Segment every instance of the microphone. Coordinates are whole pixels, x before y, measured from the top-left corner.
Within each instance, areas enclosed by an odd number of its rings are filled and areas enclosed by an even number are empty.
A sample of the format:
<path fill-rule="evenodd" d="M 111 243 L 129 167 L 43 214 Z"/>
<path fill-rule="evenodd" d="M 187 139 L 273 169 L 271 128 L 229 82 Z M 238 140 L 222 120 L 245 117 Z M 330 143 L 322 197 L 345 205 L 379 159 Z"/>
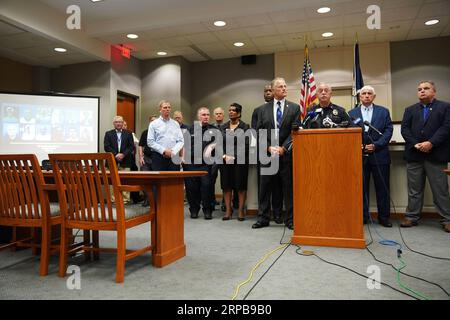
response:
<path fill-rule="evenodd" d="M 365 123 L 364 124 L 377 133 L 381 136 L 382 136 L 382 133 L 376 128 L 372 125 L 367 120 L 363 122 Z"/>
<path fill-rule="evenodd" d="M 322 123 L 324 127 L 328 128 L 332 128 L 337 127 L 337 124 L 335 123 L 327 116 L 327 117 L 323 119 Z"/>
<path fill-rule="evenodd" d="M 303 126 L 312 118 L 316 115 L 315 111 L 311 111 L 309 112 L 308 112 L 307 116 L 306 116 L 301 125 Z"/>

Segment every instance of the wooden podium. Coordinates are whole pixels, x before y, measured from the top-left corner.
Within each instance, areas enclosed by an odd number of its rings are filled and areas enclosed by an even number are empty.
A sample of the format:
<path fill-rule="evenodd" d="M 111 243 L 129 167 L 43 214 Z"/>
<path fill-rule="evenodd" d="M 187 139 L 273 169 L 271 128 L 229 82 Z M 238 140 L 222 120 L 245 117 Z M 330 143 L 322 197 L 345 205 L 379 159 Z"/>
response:
<path fill-rule="evenodd" d="M 361 128 L 335 128 L 331 129 L 310 129 L 293 132 L 293 208 L 294 230 L 291 243 L 306 245 L 357 248 L 365 248 L 365 242 L 363 228 L 363 218 L 362 189 L 363 185 L 362 168 Z"/>

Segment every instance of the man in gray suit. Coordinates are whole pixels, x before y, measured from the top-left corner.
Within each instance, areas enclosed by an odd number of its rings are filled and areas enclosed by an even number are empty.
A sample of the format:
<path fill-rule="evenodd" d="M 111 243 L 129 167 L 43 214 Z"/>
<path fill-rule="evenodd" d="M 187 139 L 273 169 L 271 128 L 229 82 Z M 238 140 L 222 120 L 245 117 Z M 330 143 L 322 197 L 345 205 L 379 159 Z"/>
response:
<path fill-rule="evenodd" d="M 261 135 L 261 129 L 265 129 L 267 134 L 267 155 L 271 158 L 270 162 L 279 161 L 279 170 L 274 174 L 265 175 L 261 170 L 258 216 L 258 221 L 251 227 L 255 229 L 269 226 L 270 216 L 270 199 L 272 191 L 272 185 L 277 177 L 281 178 L 281 187 L 283 191 L 283 198 L 286 211 L 285 224 L 289 229 L 293 229 L 292 164 L 292 155 L 288 150 L 288 146 L 291 141 L 291 130 L 292 124 L 298 120 L 300 115 L 300 108 L 298 104 L 286 100 L 287 92 L 286 81 L 282 78 L 275 78 L 271 84 L 274 97 L 273 101 L 268 102 L 263 105 L 258 118 L 257 129 Z M 271 166 L 271 163 L 263 165 L 262 163 L 262 168 Z M 273 144 L 274 133 L 277 143 Z"/>

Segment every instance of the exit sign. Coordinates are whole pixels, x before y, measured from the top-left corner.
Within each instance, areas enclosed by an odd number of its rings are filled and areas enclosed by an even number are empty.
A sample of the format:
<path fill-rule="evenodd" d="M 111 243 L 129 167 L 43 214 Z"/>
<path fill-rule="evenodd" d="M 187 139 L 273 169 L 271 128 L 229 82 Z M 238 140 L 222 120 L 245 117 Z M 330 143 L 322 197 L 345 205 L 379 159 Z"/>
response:
<path fill-rule="evenodd" d="M 130 59 L 131 54 L 131 50 L 129 48 L 123 47 L 121 49 L 121 53 L 123 57 Z"/>

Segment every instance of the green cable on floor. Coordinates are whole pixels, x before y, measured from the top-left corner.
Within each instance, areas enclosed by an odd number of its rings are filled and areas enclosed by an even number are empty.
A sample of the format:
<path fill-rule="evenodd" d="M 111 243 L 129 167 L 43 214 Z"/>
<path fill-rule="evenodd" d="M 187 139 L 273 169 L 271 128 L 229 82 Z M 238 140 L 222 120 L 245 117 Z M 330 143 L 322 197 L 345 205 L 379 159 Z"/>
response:
<path fill-rule="evenodd" d="M 400 286 L 406 290 L 410 292 L 418 297 L 423 299 L 426 300 L 431 300 L 431 298 L 427 296 L 408 287 L 401 282 L 400 277 L 400 271 L 406 267 L 407 266 L 405 262 L 402 259 L 400 255 L 401 251 L 398 255 L 398 258 L 402 265 L 397 270 L 397 281 Z"/>

